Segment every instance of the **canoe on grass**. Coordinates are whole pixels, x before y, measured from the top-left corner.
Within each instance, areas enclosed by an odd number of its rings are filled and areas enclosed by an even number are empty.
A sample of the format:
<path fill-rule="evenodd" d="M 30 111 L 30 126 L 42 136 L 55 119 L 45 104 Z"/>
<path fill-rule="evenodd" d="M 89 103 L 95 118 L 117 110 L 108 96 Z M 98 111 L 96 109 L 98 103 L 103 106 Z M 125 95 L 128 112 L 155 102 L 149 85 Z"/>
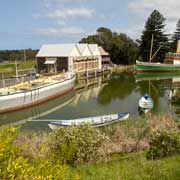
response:
<path fill-rule="evenodd" d="M 125 120 L 129 118 L 129 113 L 127 112 L 123 112 L 121 113 L 113 114 L 100 116 L 92 117 L 82 118 L 70 120 L 65 120 L 53 121 L 48 124 L 50 128 L 54 130 L 55 129 L 59 129 L 57 128 L 61 127 L 76 126 L 84 124 L 89 124 L 94 127 L 99 127 L 107 125 L 120 121 Z"/>

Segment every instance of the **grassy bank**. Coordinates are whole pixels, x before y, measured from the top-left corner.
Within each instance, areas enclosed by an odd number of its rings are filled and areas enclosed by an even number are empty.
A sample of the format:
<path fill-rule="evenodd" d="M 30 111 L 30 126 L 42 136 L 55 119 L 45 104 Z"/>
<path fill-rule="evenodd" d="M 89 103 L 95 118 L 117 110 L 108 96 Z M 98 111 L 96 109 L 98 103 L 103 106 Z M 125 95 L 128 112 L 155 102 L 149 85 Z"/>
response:
<path fill-rule="evenodd" d="M 115 66 L 112 71 L 112 73 L 116 73 L 116 74 L 124 72 L 129 72 L 134 73 L 135 72 L 135 68 L 134 65 L 117 65 L 119 66 Z"/>
<path fill-rule="evenodd" d="M 79 174 L 82 179 L 85 180 L 140 180 L 147 180 L 145 179 L 154 180 L 152 179 L 161 180 L 171 180 L 180 179 L 180 173 L 179 169 L 180 163 L 180 156 L 175 156 L 159 160 L 154 161 L 150 161 L 145 158 L 145 154 L 146 153 L 142 152 L 141 153 L 127 154 L 122 155 L 120 154 L 112 155 L 111 159 L 107 162 L 103 162 L 95 164 L 89 165 L 82 165 L 75 168 L 71 168 L 70 173 L 70 174 L 74 173 Z"/>
<path fill-rule="evenodd" d="M 85 180 L 97 179 L 104 180 L 138 179 L 179 179 L 180 177 L 179 167 L 180 163 L 180 138 L 179 123 L 169 115 L 153 115 L 149 114 L 148 116 L 143 116 L 139 118 L 132 118 L 126 121 L 120 122 L 100 129 L 92 127 L 88 125 L 84 125 L 76 127 L 62 128 L 57 131 L 38 133 L 16 131 L 16 128 L 12 127 L 9 129 L 0 128 L 0 171 L 2 174 L 0 172 L 0 178 L 7 178 L 11 177 L 18 178 L 32 179 L 40 176 L 39 180 L 42 179 Z M 156 151 L 151 151 L 155 156 L 154 160 L 148 160 L 147 152 L 150 152 L 150 149 Z M 161 132 L 165 132 L 167 131 L 171 133 L 158 133 Z M 155 143 L 151 143 L 154 137 Z M 157 133 L 158 136 L 153 136 Z"/>
<path fill-rule="evenodd" d="M 15 71 L 16 67 L 14 63 L 1 63 L 0 66 L 0 80 L 2 77 L 2 72 L 4 77 L 5 78 L 11 77 L 15 75 Z M 19 62 L 18 65 L 18 70 L 29 69 L 33 68 L 36 64 L 36 61 L 34 60 L 26 60 L 28 61 Z"/>
<path fill-rule="evenodd" d="M 28 61 L 23 61 L 18 63 L 18 69 L 28 69 L 33 67 L 36 63 L 36 61 L 34 60 L 26 60 Z M 15 65 L 14 63 L 0 63 L 0 72 L 14 71 L 16 66 Z"/>

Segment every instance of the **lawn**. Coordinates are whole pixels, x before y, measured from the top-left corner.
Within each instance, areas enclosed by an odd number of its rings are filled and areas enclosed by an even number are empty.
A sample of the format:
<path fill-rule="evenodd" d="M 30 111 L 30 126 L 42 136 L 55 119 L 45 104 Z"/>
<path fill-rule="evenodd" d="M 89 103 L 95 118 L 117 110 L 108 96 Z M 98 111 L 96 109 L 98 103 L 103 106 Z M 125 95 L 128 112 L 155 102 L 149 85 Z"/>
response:
<path fill-rule="evenodd" d="M 16 67 L 14 63 L 1 63 L 0 66 L 0 73 L 3 73 L 4 77 L 7 78 L 12 76 L 15 75 L 15 69 Z M 28 60 L 25 62 L 20 62 L 18 65 L 18 70 L 27 69 L 31 69 L 36 63 L 36 61 L 34 60 Z M 0 80 L 2 77 L 2 75 L 0 75 Z"/>
<path fill-rule="evenodd" d="M 71 168 L 70 170 L 70 174 L 79 174 L 83 180 L 139 180 L 144 179 L 142 180 L 151 179 L 166 180 L 166 179 L 170 180 L 172 179 L 173 180 L 180 179 L 180 173 L 179 169 L 180 165 L 180 156 L 176 156 L 163 159 L 154 161 L 150 161 L 146 159 L 145 155 L 145 151 L 140 153 L 130 154 L 117 154 L 112 156 L 111 159 L 106 162 L 103 162 L 90 165 L 84 165 L 78 166 L 75 168 Z"/>
<path fill-rule="evenodd" d="M 25 69 L 32 68 L 36 63 L 36 61 L 34 60 L 26 60 L 28 61 L 23 62 L 25 61 L 21 62 L 19 62 L 18 65 L 18 69 Z M 10 69 L 8 68 L 15 69 L 15 63 L 0 63 L 0 73 L 1 71 L 1 70 Z"/>

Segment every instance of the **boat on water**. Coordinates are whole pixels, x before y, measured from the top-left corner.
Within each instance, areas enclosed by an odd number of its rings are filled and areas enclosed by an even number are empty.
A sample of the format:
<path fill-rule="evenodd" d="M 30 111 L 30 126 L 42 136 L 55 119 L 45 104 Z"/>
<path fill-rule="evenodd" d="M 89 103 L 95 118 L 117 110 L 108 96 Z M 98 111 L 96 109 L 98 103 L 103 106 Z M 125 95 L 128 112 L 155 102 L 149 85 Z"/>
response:
<path fill-rule="evenodd" d="M 152 98 L 147 94 L 146 94 L 140 98 L 139 103 L 138 101 L 140 111 L 144 112 L 145 113 L 149 112 L 152 108 L 153 110 L 154 104 Z"/>
<path fill-rule="evenodd" d="M 125 120 L 129 118 L 129 113 L 127 112 L 121 112 L 123 113 L 112 114 L 100 116 L 91 117 L 75 119 L 71 120 L 51 120 L 43 120 L 46 121 L 50 121 L 50 123 L 48 124 L 51 129 L 56 130 L 54 129 L 59 129 L 60 127 L 77 126 L 84 124 L 89 124 L 94 127 L 99 127 L 111 124 L 116 122 Z"/>
<path fill-rule="evenodd" d="M 166 73 L 167 72 L 171 72 L 175 73 L 180 72 L 180 64 L 175 64 L 177 63 L 170 64 L 162 63 L 158 63 L 144 62 L 136 61 L 136 70 L 138 73 L 147 72 L 162 72 Z M 179 63 L 180 63 L 180 53 L 178 54 L 179 56 Z"/>
<path fill-rule="evenodd" d="M 175 73 L 180 72 L 180 40 L 179 40 L 177 45 L 177 49 L 176 53 L 172 53 L 170 52 L 165 55 L 164 63 L 156 63 L 152 62 L 153 59 L 162 46 L 160 46 L 158 50 L 157 50 L 153 56 L 150 55 L 150 62 L 144 62 L 136 61 L 136 69 L 137 73 L 150 72 L 171 72 Z M 151 55 L 152 53 L 152 48 L 150 53 Z M 150 42 L 153 43 L 153 42 L 154 41 Z"/>
<path fill-rule="evenodd" d="M 46 76 L 27 82 L 23 82 L 16 84 L 12 86 L 6 87 L 0 89 L 0 113 L 5 113 L 13 111 L 30 107 L 37 105 L 54 98 L 67 93 L 73 90 L 75 83 L 75 75 L 68 73 L 64 73 L 60 74 L 51 76 Z"/>

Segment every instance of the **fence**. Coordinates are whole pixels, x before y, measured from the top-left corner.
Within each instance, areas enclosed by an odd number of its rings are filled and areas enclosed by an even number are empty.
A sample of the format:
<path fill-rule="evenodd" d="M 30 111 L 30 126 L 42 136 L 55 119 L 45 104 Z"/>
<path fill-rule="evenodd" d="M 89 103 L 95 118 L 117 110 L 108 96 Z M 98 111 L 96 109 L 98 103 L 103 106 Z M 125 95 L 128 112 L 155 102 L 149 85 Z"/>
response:
<path fill-rule="evenodd" d="M 5 72 L 1 72 L 0 81 L 0 88 L 10 86 L 22 81 L 28 81 L 32 80 L 36 78 L 36 70 L 34 69 L 24 69 L 22 70 L 18 70 L 17 73 L 14 71 Z"/>

